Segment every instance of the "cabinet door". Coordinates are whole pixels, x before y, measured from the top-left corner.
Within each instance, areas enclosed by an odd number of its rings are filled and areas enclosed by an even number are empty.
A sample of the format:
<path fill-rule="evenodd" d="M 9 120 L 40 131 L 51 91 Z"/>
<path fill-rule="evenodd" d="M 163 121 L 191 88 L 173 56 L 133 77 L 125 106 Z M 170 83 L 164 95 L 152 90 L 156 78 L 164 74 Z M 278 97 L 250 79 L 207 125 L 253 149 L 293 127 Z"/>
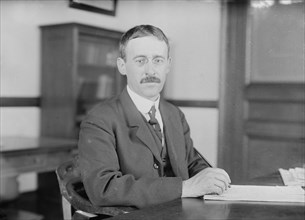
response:
<path fill-rule="evenodd" d="M 116 60 L 118 56 L 118 40 L 110 38 L 95 36 L 88 34 L 81 34 L 79 40 L 77 83 L 77 97 L 79 104 L 78 114 L 82 115 L 83 114 L 96 103 L 101 100 L 109 98 L 117 94 L 122 89 L 121 86 L 122 76 L 117 72 Z"/>

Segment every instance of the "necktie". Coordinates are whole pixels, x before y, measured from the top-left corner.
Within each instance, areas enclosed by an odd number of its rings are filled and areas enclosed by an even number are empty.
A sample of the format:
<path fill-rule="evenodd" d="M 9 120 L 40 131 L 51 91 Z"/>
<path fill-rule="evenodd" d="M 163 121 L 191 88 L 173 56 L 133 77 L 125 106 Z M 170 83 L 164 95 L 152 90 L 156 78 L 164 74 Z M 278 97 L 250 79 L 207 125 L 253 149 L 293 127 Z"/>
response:
<path fill-rule="evenodd" d="M 148 113 L 150 118 L 149 123 L 151 125 L 152 125 L 161 143 L 162 143 L 162 135 L 161 128 L 155 116 L 156 116 L 156 110 L 154 105 L 153 105 Z"/>

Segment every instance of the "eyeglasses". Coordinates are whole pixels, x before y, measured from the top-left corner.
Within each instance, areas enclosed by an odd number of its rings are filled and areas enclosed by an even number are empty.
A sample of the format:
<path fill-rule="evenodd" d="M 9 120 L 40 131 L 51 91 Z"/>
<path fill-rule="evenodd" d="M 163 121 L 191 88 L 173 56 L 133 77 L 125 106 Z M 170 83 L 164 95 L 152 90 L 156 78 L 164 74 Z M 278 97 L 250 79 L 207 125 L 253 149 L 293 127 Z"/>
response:
<path fill-rule="evenodd" d="M 149 58 L 148 58 L 144 56 L 139 56 L 134 59 L 134 61 L 138 66 L 142 66 L 148 63 L 149 62 Z M 156 57 L 155 57 L 151 60 L 152 64 L 159 66 L 159 65 L 163 65 L 165 62 L 166 61 L 164 57 L 158 56 Z"/>

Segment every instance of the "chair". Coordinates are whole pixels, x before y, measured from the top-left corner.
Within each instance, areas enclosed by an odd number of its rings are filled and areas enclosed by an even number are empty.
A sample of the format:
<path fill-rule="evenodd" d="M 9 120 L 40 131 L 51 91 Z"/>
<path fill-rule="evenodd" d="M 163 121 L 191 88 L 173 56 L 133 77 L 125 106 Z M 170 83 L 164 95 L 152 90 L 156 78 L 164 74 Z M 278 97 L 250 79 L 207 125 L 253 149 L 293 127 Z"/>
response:
<path fill-rule="evenodd" d="M 62 163 L 56 170 L 56 173 L 62 197 L 63 215 L 65 220 L 68 219 L 72 219 L 76 214 L 84 216 L 83 220 L 84 219 L 90 219 L 90 217 L 94 217 L 98 216 L 101 218 L 114 216 L 126 213 L 135 210 L 135 208 L 129 207 L 107 207 L 95 206 L 90 202 L 86 193 L 81 179 L 80 172 L 78 167 L 77 158 L 73 160 Z"/>

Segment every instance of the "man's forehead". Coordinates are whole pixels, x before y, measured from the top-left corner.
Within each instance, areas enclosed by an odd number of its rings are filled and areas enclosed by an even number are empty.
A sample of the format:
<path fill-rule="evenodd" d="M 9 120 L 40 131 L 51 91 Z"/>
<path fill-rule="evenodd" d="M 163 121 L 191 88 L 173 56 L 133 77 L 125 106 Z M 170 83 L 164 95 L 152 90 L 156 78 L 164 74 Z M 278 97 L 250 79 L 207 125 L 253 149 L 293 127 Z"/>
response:
<path fill-rule="evenodd" d="M 131 54 L 138 53 L 146 53 L 163 55 L 167 55 L 168 50 L 167 45 L 164 41 L 162 41 L 157 38 L 153 36 L 145 36 L 147 37 L 142 37 L 133 39 L 128 42 L 126 46 L 126 53 L 133 53 Z"/>

